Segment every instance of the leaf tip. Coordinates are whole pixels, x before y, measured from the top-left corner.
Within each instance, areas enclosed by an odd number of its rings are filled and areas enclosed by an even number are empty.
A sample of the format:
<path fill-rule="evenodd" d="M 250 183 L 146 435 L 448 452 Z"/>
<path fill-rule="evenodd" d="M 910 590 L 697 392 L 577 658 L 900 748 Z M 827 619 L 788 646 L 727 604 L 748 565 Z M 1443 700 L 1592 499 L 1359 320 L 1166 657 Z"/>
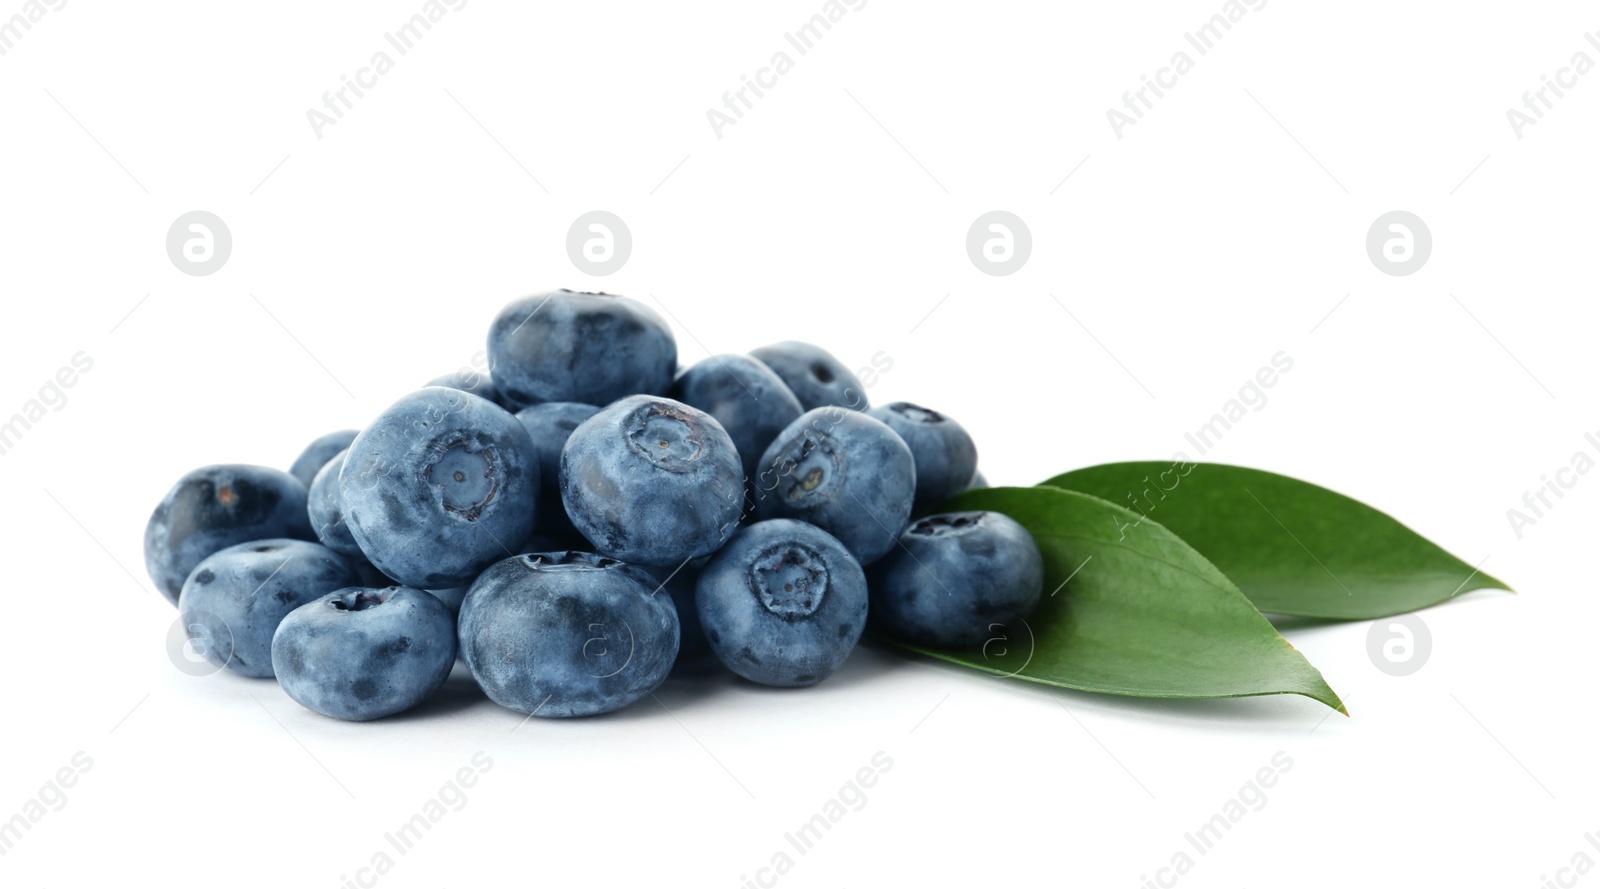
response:
<path fill-rule="evenodd" d="M 1308 695 L 1318 702 L 1347 717 L 1350 715 L 1346 705 L 1340 696 L 1329 687 L 1324 686 L 1326 694 Z"/>
<path fill-rule="evenodd" d="M 1516 595 L 1521 595 L 1520 592 L 1507 583 L 1492 576 L 1480 573 L 1476 575 L 1477 583 L 1473 583 L 1474 578 L 1469 578 L 1451 598 L 1455 598 L 1470 592 L 1488 589 L 1504 591 Z"/>

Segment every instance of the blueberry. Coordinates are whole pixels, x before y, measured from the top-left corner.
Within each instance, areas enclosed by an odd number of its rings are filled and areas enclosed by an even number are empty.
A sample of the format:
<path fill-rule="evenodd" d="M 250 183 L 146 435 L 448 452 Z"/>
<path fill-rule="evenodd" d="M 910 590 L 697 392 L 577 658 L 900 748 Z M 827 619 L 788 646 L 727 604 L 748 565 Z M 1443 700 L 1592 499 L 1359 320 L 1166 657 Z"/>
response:
<path fill-rule="evenodd" d="M 345 521 L 356 543 L 378 569 L 402 585 L 425 589 L 457 586 L 470 581 L 485 566 L 511 553 L 533 530 L 540 471 L 526 430 L 511 414 L 483 399 L 450 388 L 432 387 L 415 391 L 389 406 L 351 445 L 338 479 Z"/>
<path fill-rule="evenodd" d="M 314 539 L 307 513 L 307 488 L 289 473 L 268 467 L 247 465 L 212 465 L 188 472 L 172 487 L 153 512 L 145 531 L 144 550 L 147 571 L 159 590 L 176 605 L 185 580 L 197 564 L 210 555 L 232 545 L 267 538 Z"/>
<path fill-rule="evenodd" d="M 810 410 L 785 429 L 764 453 L 755 485 L 759 518 L 793 518 L 808 522 L 835 536 L 864 566 L 888 553 L 910 516 L 917 480 L 912 454 L 905 441 L 883 423 L 866 414 L 835 407 Z"/>
<path fill-rule="evenodd" d="M 803 413 L 802 405 L 779 376 L 759 361 L 748 356 L 730 354 L 710 357 L 685 370 L 673 384 L 670 397 L 706 412 L 720 423 L 733 442 L 740 456 L 746 478 L 755 479 L 762 454 L 774 438 Z"/>
<path fill-rule="evenodd" d="M 914 511 L 920 513 L 936 506 L 947 498 L 968 488 L 977 471 L 977 450 L 972 438 L 960 424 L 947 416 L 907 402 L 898 402 L 872 409 L 869 414 L 885 423 L 906 441 L 912 452 L 916 468 L 917 488 Z"/>
<path fill-rule="evenodd" d="M 318 544 L 292 539 L 265 539 L 227 547 L 200 562 L 183 586 L 178 604 L 181 620 L 190 638 L 211 662 L 249 677 L 268 678 L 273 677 L 272 636 L 285 616 L 303 604 L 358 582 L 356 573 L 343 557 Z"/>
<path fill-rule="evenodd" d="M 708 562 L 696 585 L 697 609 L 709 646 L 731 671 L 763 685 L 790 687 L 813 685 L 835 672 L 852 652 L 866 624 L 869 598 L 863 568 L 838 540 L 813 525 L 787 519 L 775 519 L 746 526 Z"/>
<path fill-rule="evenodd" d="M 459 631 L 463 660 L 487 696 L 504 707 L 544 717 L 583 716 L 613 711 L 644 697 L 661 684 L 674 664 L 679 644 L 679 621 L 670 599 L 643 569 L 590 553 L 563 552 L 517 556 L 494 564 L 474 582 L 460 608 Z"/>
<path fill-rule="evenodd" d="M 963 512 L 930 516 L 913 523 L 899 538 L 903 547 L 874 566 L 871 572 L 871 608 L 874 625 L 892 637 L 931 647 L 975 646 L 994 636 L 995 631 L 1029 615 L 1041 600 L 1043 569 L 1041 553 L 1025 528 L 1004 514 L 989 512 Z"/>
<path fill-rule="evenodd" d="M 572 529 L 569 524 L 569 533 L 549 534 L 535 533 L 513 550 L 519 554 L 536 554 L 569 550 L 584 551 L 591 545 Z M 463 600 L 470 587 L 470 583 L 461 586 L 427 590 L 446 605 L 453 614 L 458 614 Z M 554 508 L 559 510 L 562 508 L 558 497 Z M 663 576 L 668 573 L 666 569 L 650 569 L 663 571 Z"/>
<path fill-rule="evenodd" d="M 677 346 L 668 325 L 658 314 L 640 302 L 621 296 L 563 290 L 523 298 L 506 305 L 492 323 L 488 337 L 488 356 L 494 377 L 508 408 L 517 409 L 541 402 L 562 401 L 604 405 L 633 394 L 665 394 L 677 363 Z"/>
<path fill-rule="evenodd" d="M 329 548 L 349 558 L 366 561 L 366 557 L 352 535 L 345 519 L 340 492 L 339 476 L 349 450 L 342 450 L 324 464 L 312 481 L 308 496 L 308 516 L 316 539 Z"/>
<path fill-rule="evenodd" d="M 348 447 L 358 434 L 358 430 L 341 430 L 326 434 L 316 439 L 309 444 L 291 466 L 289 473 L 309 487 L 318 471 L 334 456 Z"/>
<path fill-rule="evenodd" d="M 563 502 L 568 516 L 599 553 L 615 559 L 647 565 L 671 566 L 715 552 L 732 535 L 739 521 L 744 497 L 743 477 L 734 444 L 718 422 L 703 412 L 673 400 L 642 395 L 620 400 L 596 413 L 573 431 L 562 453 L 560 478 Z"/>
<path fill-rule="evenodd" d="M 540 496 L 535 531 L 547 534 L 577 534 L 565 511 L 560 495 L 560 456 L 567 440 L 577 426 L 600 410 L 596 406 L 570 402 L 549 402 L 528 407 L 516 413 L 516 417 L 528 431 L 539 462 L 541 475 Z"/>
<path fill-rule="evenodd" d="M 804 410 L 833 406 L 865 411 L 869 406 L 864 386 L 855 374 L 830 353 L 820 347 L 800 341 L 785 341 L 753 350 L 750 354 L 771 368 L 795 394 Z"/>
<path fill-rule="evenodd" d="M 309 709 L 336 719 L 363 721 L 387 716 L 415 707 L 441 686 L 456 660 L 457 645 L 454 615 L 436 598 L 424 591 L 398 586 L 378 589 L 354 587 L 332 592 L 295 609 L 283 619 L 271 641 L 271 662 L 277 678 L 289 697 Z"/>
<path fill-rule="evenodd" d="M 968 485 L 966 489 L 984 489 L 991 486 L 988 481 L 981 471 L 977 471 Z"/>
<path fill-rule="evenodd" d="M 441 387 L 450 388 L 476 395 L 504 407 L 504 403 L 497 387 L 490 375 L 466 368 L 437 377 L 424 384 L 422 388 L 431 387 Z"/>

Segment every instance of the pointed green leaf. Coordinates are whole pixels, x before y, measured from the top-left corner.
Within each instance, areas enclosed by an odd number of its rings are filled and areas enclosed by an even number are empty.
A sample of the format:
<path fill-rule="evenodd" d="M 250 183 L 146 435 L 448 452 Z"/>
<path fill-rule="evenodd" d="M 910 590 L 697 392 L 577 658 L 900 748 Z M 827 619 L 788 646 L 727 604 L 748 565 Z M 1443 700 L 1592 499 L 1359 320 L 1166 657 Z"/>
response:
<path fill-rule="evenodd" d="M 1446 552 L 1387 514 L 1328 489 L 1274 473 L 1228 465 L 1203 463 L 1132 462 L 1101 465 L 1059 475 L 1043 485 L 1086 493 L 1128 506 L 1172 530 L 1218 567 L 1264 612 L 1341 620 L 1372 619 L 1432 606 L 1472 589 L 1510 587 Z"/>
<path fill-rule="evenodd" d="M 981 489 L 964 493 L 945 503 L 945 510 L 991 510 L 1008 515 L 1030 530 L 1045 559 L 1045 597 L 1036 612 L 1018 625 L 991 628 L 990 642 L 971 650 L 949 651 L 907 646 L 932 656 L 997 674 L 1086 691 L 1146 697 L 1211 698 L 1300 693 L 1343 712 L 1342 703 L 1317 670 L 1285 640 L 1218 569 L 1166 528 L 1105 500 L 1075 492 L 1041 487 Z"/>

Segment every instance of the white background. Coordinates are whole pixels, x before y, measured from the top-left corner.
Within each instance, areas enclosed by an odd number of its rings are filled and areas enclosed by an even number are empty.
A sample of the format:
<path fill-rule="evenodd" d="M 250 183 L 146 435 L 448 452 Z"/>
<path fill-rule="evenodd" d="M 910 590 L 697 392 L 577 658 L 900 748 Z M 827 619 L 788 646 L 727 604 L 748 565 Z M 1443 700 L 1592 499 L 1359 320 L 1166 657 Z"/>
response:
<path fill-rule="evenodd" d="M 1177 885 L 1543 885 L 1582 852 L 1600 861 L 1593 741 L 1593 550 L 1600 477 L 1586 476 L 1519 538 L 1505 516 L 1595 432 L 1596 72 L 1517 137 L 1505 112 L 1582 49 L 1600 21 L 1587 5 L 1265 4 L 1201 57 L 1182 39 L 1223 4 L 870 3 L 849 13 L 804 57 L 783 40 L 822 4 L 470 4 L 449 13 L 320 139 L 305 117 L 422 4 L 71 3 L 40 18 L 0 59 L 0 275 L 5 283 L 0 417 L 19 409 L 80 350 L 94 365 L 0 461 L 8 603 L 0 628 L 5 706 L 0 820 L 17 813 L 80 750 L 94 765 L 0 861 L 5 886 L 99 885 L 142 872 L 171 883 L 342 886 L 480 750 L 494 765 L 378 886 L 480 886 L 495 873 L 514 884 L 743 886 L 782 849 L 796 859 L 776 885 L 1143 885 L 1280 750 L 1293 768 Z M 470 362 L 495 311 L 511 297 L 564 285 L 628 293 L 671 315 L 685 362 L 792 337 L 819 342 L 855 366 L 881 350 L 894 361 L 870 397 L 916 400 L 956 416 L 975 434 L 991 481 L 1023 485 L 1093 462 L 1170 456 L 1280 350 L 1295 366 L 1206 458 L 1304 476 L 1383 508 L 1522 594 L 1478 592 L 1424 613 L 1434 648 L 1419 673 L 1394 679 L 1367 658 L 1368 623 L 1285 628 L 1350 706 L 1348 720 L 1304 698 L 1159 703 L 1054 691 L 868 648 L 812 691 L 769 691 L 721 675 L 671 681 L 653 701 L 601 719 L 528 722 L 483 700 L 462 674 L 422 711 L 373 725 L 339 724 L 297 707 L 273 683 L 179 673 L 163 645 L 175 613 L 145 578 L 140 545 L 147 514 L 179 474 L 213 461 L 286 465 L 315 434 L 362 424 L 410 387 Z M 235 241 L 228 264 L 207 278 L 180 274 L 163 249 L 172 220 L 195 208 L 219 214 Z M 1374 218 L 1395 208 L 1417 213 L 1433 231 L 1431 260 L 1407 278 L 1379 273 L 1363 246 Z M 594 208 L 625 219 L 635 246 L 621 272 L 592 279 L 566 257 L 567 226 Z M 994 208 L 1026 220 L 1034 253 L 1015 275 L 982 275 L 964 251 L 968 225 Z M 894 763 L 854 810 L 803 857 L 784 842 L 880 750 Z M 1136 126 L 1114 136 L 1105 111 L 1185 48 L 1196 63 Z M 705 113 L 784 48 L 795 66 L 718 139 Z"/>

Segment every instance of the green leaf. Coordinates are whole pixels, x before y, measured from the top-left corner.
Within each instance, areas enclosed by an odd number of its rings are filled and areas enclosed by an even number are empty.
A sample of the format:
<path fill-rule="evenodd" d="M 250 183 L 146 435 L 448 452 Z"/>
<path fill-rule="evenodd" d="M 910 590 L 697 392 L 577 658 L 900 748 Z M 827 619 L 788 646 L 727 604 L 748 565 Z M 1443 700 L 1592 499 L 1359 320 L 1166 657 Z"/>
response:
<path fill-rule="evenodd" d="M 1437 604 L 1470 589 L 1511 587 L 1453 556 L 1383 512 L 1324 488 L 1274 473 L 1228 465 L 1201 463 L 1131 462 L 1096 466 L 1056 476 L 1043 485 L 1086 493 L 1128 506 L 1175 532 L 1219 568 L 1265 613 L 1345 620 L 1369 619 L 1407 612 Z"/>
<path fill-rule="evenodd" d="M 1035 614 L 1014 626 L 990 628 L 995 635 L 978 649 L 951 651 L 905 646 L 932 656 L 985 671 L 1083 691 L 1163 698 L 1215 698 L 1278 694 L 1302 694 L 1343 712 L 1343 704 L 1319 673 L 1273 627 L 1216 567 L 1169 530 L 1113 503 L 1076 492 L 1038 487 L 981 489 L 963 493 L 944 504 L 944 510 L 990 510 L 1008 515 L 1030 530 L 1045 559 L 1045 596 Z"/>

